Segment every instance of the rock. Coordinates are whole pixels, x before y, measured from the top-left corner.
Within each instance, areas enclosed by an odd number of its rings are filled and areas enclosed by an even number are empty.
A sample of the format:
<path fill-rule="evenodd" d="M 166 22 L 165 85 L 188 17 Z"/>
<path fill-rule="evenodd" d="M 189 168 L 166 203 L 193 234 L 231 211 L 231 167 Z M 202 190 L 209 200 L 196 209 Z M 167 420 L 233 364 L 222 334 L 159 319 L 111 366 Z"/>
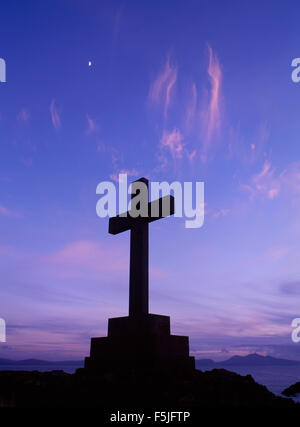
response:
<path fill-rule="evenodd" d="M 195 370 L 188 373 L 173 375 L 167 372 L 158 374 L 148 369 L 124 370 L 120 369 L 109 372 L 95 374 L 83 369 L 78 370 L 75 374 L 60 374 L 53 372 L 0 371 L 0 406 L 4 407 L 59 408 L 76 408 L 80 407 L 91 408 L 158 408 L 162 407 L 175 409 L 184 408 L 235 408 L 239 407 L 248 408 L 267 407 L 271 408 L 284 407 L 300 407 L 298 404 L 289 399 L 279 397 L 268 391 L 266 387 L 256 383 L 250 375 L 244 376 L 221 369 L 216 369 L 206 372 Z"/>
<path fill-rule="evenodd" d="M 298 394 L 300 394 L 300 382 L 298 382 L 285 389 L 282 393 L 284 395 L 290 397 L 294 397 Z"/>

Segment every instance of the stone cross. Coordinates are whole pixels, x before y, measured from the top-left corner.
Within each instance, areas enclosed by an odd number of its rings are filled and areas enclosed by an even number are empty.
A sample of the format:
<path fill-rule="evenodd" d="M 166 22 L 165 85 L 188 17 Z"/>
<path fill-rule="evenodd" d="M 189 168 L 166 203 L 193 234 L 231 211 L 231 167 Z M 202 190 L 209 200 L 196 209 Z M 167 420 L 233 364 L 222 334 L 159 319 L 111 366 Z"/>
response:
<path fill-rule="evenodd" d="M 175 210 L 174 205 L 174 197 L 170 195 L 158 199 L 149 203 L 148 179 L 142 178 L 131 184 L 132 201 L 141 191 L 139 190 L 141 182 L 146 186 L 147 200 L 143 200 L 144 204 L 146 203 L 147 209 L 146 216 L 144 213 L 137 215 L 132 210 L 109 219 L 109 233 L 113 234 L 117 234 L 130 229 L 130 279 L 129 302 L 129 317 L 138 317 L 149 314 L 149 291 L 148 287 L 149 269 L 149 256 L 148 252 L 149 246 L 149 223 L 173 214 Z M 140 208 L 140 203 L 135 207 Z"/>

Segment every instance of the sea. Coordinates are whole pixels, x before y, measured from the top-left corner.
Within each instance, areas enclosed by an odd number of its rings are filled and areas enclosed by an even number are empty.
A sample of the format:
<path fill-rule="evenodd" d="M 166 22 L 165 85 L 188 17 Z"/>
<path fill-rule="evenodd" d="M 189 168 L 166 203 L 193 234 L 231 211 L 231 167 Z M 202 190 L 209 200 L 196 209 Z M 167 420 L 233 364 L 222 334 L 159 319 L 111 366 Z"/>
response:
<path fill-rule="evenodd" d="M 66 365 L 62 364 L 62 365 L 58 364 L 52 365 L 38 365 L 33 365 L 27 364 L 23 365 L 19 364 L 18 365 L 14 364 L 10 365 L 11 364 L 1 364 L 0 369 L 0 371 L 31 371 L 48 372 L 56 370 L 61 370 L 65 372 L 70 374 L 75 373 L 75 372 L 78 368 L 82 368 L 84 367 L 84 363 L 83 361 L 75 364 L 75 363 L 71 365 L 70 364 Z"/>
<path fill-rule="evenodd" d="M 234 372 L 243 376 L 250 374 L 256 382 L 265 386 L 272 392 L 277 395 L 281 396 L 281 392 L 288 387 L 295 383 L 300 381 L 300 366 L 282 366 L 278 365 L 262 366 L 237 366 L 231 365 L 229 366 L 218 364 L 217 369 L 225 369 L 229 371 Z M 202 371 L 208 371 L 214 369 L 210 366 L 201 365 L 198 369 Z M 300 402 L 300 395 L 293 400 Z"/>
<path fill-rule="evenodd" d="M 272 392 L 277 395 L 281 395 L 281 393 L 284 389 L 297 382 L 300 381 L 300 366 L 281 366 L 277 365 L 267 366 L 233 366 L 235 365 L 227 366 L 218 364 L 217 369 L 224 369 L 244 376 L 250 374 L 256 382 L 265 386 Z M 1 365 L 0 370 L 27 371 L 31 371 L 36 370 L 42 372 L 47 372 L 55 370 L 62 370 L 68 373 L 74 373 L 79 368 L 83 368 L 83 363 L 79 362 L 71 365 L 37 365 Z M 201 371 L 208 371 L 214 369 L 210 366 L 201 365 Z M 300 402 L 300 395 L 295 399 Z"/>

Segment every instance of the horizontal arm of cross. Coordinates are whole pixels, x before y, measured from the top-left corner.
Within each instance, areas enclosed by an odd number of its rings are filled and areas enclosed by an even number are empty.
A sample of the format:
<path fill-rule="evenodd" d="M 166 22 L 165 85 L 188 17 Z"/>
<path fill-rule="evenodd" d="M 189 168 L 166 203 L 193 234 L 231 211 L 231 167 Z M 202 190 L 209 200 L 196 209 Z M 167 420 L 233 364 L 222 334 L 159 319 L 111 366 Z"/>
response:
<path fill-rule="evenodd" d="M 175 201 L 173 195 L 169 195 L 148 203 L 148 215 L 143 217 L 142 216 L 134 217 L 130 215 L 130 211 L 126 212 L 125 214 L 121 214 L 115 217 L 110 218 L 109 223 L 109 234 L 117 234 L 133 228 L 139 224 L 144 224 L 149 223 L 154 221 L 175 214 Z"/>

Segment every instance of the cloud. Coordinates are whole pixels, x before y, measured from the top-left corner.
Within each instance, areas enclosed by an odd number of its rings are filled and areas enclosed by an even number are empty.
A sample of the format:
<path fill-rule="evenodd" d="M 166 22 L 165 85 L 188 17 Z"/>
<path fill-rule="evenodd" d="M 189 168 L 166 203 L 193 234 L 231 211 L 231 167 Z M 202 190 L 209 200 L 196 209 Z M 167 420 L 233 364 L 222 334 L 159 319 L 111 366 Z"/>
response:
<path fill-rule="evenodd" d="M 135 169 L 123 169 L 118 172 L 119 173 L 114 173 L 109 175 L 110 179 L 111 179 L 116 182 L 120 182 L 119 178 L 119 174 L 125 174 L 129 177 L 136 177 L 141 174 Z"/>
<path fill-rule="evenodd" d="M 118 8 L 115 14 L 113 32 L 113 37 L 114 41 L 118 38 L 119 32 L 120 34 L 121 21 L 123 13 L 124 6 L 123 5 L 119 7 Z"/>
<path fill-rule="evenodd" d="M 48 274 L 53 274 L 60 279 L 71 278 L 76 278 L 99 279 L 104 276 L 110 280 L 115 277 L 127 275 L 128 271 L 129 262 L 128 258 L 129 254 L 123 247 L 101 243 L 90 240 L 79 240 L 67 244 L 60 249 L 44 256 L 39 259 L 39 265 L 43 267 L 53 267 L 51 270 L 47 269 Z M 167 273 L 159 268 L 153 266 L 149 269 L 153 277 L 160 278 L 165 277 Z"/>
<path fill-rule="evenodd" d="M 300 295 L 300 281 L 294 281 L 292 282 L 287 282 L 280 284 L 280 285 L 279 289 L 282 294 L 294 296 Z"/>
<path fill-rule="evenodd" d="M 208 130 L 209 138 L 216 127 L 217 129 L 220 124 L 220 109 L 219 104 L 221 81 L 221 76 L 222 78 L 220 66 L 217 56 L 213 52 L 211 47 L 209 45 L 209 60 L 208 73 L 210 78 L 211 84 L 211 93 L 209 107 L 209 113 Z"/>
<path fill-rule="evenodd" d="M 289 249 L 288 247 L 284 247 L 276 246 L 277 247 L 272 247 L 267 250 L 264 254 L 264 257 L 268 260 L 272 260 L 277 261 L 285 256 L 289 253 Z"/>
<path fill-rule="evenodd" d="M 86 132 L 89 135 L 94 132 L 98 129 L 98 127 L 95 120 L 93 119 L 87 114 L 86 116 L 88 124 L 88 126 Z"/>
<path fill-rule="evenodd" d="M 98 142 L 97 149 L 98 152 L 108 154 L 112 157 L 111 158 L 110 162 L 112 166 L 112 173 L 109 175 L 110 179 L 116 182 L 119 182 L 119 174 L 127 174 L 128 177 L 137 177 L 141 173 L 135 168 L 127 169 L 121 166 L 125 163 L 123 158 L 124 154 L 111 145 L 106 144 L 102 142 Z"/>
<path fill-rule="evenodd" d="M 284 187 L 286 187 L 294 194 L 299 195 L 300 193 L 300 162 L 294 162 L 289 164 L 287 168 L 280 174 L 279 179 Z"/>
<path fill-rule="evenodd" d="M 175 159 L 181 159 L 183 154 L 183 150 L 184 146 L 183 141 L 183 136 L 180 130 L 176 128 L 169 132 L 164 130 L 163 133 L 160 143 L 161 150 L 162 149 L 167 149 L 170 153 L 174 160 Z"/>
<path fill-rule="evenodd" d="M 51 103 L 50 104 L 50 111 L 52 123 L 55 129 L 58 130 L 60 129 L 61 125 L 61 121 L 60 116 L 56 107 L 55 103 L 55 99 L 52 99 Z"/>
<path fill-rule="evenodd" d="M 4 256 L 8 257 L 12 257 L 16 255 L 16 251 L 12 246 L 8 245 L 6 245 L 0 244 L 0 253 L 1 257 L 5 257 Z"/>
<path fill-rule="evenodd" d="M 192 341 L 196 338 L 202 337 L 203 341 L 208 344 L 211 342 L 220 346 L 228 345 L 229 341 L 232 344 L 236 342 L 240 344 L 247 339 L 248 343 L 251 340 L 259 341 L 260 338 L 266 343 L 268 339 L 273 339 L 278 341 L 281 337 L 285 337 L 291 332 L 290 321 L 285 323 L 278 322 L 276 318 L 255 309 L 251 309 L 245 305 L 241 306 L 237 305 L 236 307 L 232 306 L 232 311 L 214 316 L 208 314 L 208 319 L 204 317 L 188 321 L 181 320 L 180 325 L 182 330 L 188 331 Z M 222 335 L 217 332 L 222 330 Z"/>
<path fill-rule="evenodd" d="M 243 185 L 241 186 L 248 191 L 251 199 L 252 199 L 258 196 L 272 200 L 278 197 L 280 193 L 299 196 L 300 194 L 300 162 L 294 162 L 290 164 L 280 173 L 276 173 L 275 168 L 272 168 L 270 161 L 266 160 L 263 165 L 262 170 L 258 173 L 252 176 L 249 184 Z"/>
<path fill-rule="evenodd" d="M 275 174 L 275 170 L 271 166 L 270 162 L 266 160 L 260 172 L 252 176 L 250 183 L 242 186 L 250 193 L 250 199 L 252 199 L 259 195 L 266 198 L 270 199 L 274 199 L 278 196 L 280 192 L 281 184 L 280 180 Z"/>
<path fill-rule="evenodd" d="M 27 167 L 31 167 L 33 164 L 33 158 L 31 157 L 26 157 L 23 156 L 20 158 L 20 162 Z"/>
<path fill-rule="evenodd" d="M 209 60 L 208 68 L 207 70 L 210 81 L 210 90 L 208 102 L 203 106 L 200 114 L 203 132 L 203 146 L 202 159 L 205 163 L 207 157 L 207 153 L 212 141 L 213 136 L 216 134 L 220 127 L 221 122 L 220 107 L 221 84 L 222 78 L 222 74 L 220 64 L 218 58 L 209 45 L 208 44 Z"/>
<path fill-rule="evenodd" d="M 199 91 L 195 82 L 192 82 L 188 94 L 188 99 L 184 102 L 185 106 L 180 112 L 179 116 L 180 120 L 179 125 L 175 125 L 171 131 L 166 129 L 164 124 L 162 138 L 160 142 L 160 152 L 158 156 L 159 162 L 159 169 L 167 167 L 168 159 L 162 150 L 168 149 L 173 159 L 180 159 L 184 157 L 192 164 L 200 151 L 202 162 L 207 161 L 207 155 L 215 136 L 218 136 L 221 125 L 221 91 L 222 73 L 219 60 L 212 48 L 208 45 L 208 57 L 207 75 L 209 82 L 209 90 L 205 92 L 207 96 L 199 97 Z M 153 82 L 150 87 L 148 98 L 152 105 L 157 106 L 163 109 L 164 120 L 167 119 L 176 82 L 178 78 L 178 70 L 177 65 L 172 64 L 168 56 L 164 67 Z M 184 147 L 187 143 L 187 136 L 192 136 L 197 140 L 201 142 L 201 149 Z M 185 136 L 185 144 L 182 143 Z"/>
<path fill-rule="evenodd" d="M 97 242 L 86 240 L 69 243 L 57 251 L 42 258 L 42 263 L 58 267 L 56 271 L 60 278 L 81 277 L 95 277 L 99 277 L 99 273 L 116 273 L 128 271 L 128 262 L 127 257 L 123 251 L 114 247 L 105 246 Z"/>
<path fill-rule="evenodd" d="M 247 164 L 252 164 L 258 161 L 261 161 L 262 158 L 266 158 L 267 154 L 266 146 L 268 141 L 270 137 L 270 129 L 268 123 L 264 121 L 258 125 L 254 131 L 253 135 L 247 136 L 241 132 L 240 125 L 239 121 L 236 126 L 230 126 L 228 136 L 228 147 L 229 153 L 231 157 L 236 157 L 240 161 Z"/>
<path fill-rule="evenodd" d="M 191 165 L 193 163 L 196 157 L 197 153 L 196 149 L 189 151 L 184 142 L 184 136 L 180 129 L 175 127 L 171 131 L 167 130 L 163 130 L 162 136 L 160 140 L 159 151 L 157 156 L 159 163 L 158 170 L 162 170 L 169 166 L 170 162 L 170 156 L 173 163 L 173 166 L 177 162 L 183 159 L 187 159 Z"/>
<path fill-rule="evenodd" d="M 172 72 L 170 80 L 167 85 L 166 90 L 166 95 L 164 111 L 164 117 L 167 118 L 168 109 L 170 104 L 171 98 L 171 93 L 174 85 L 175 85 L 177 77 L 177 71 L 176 69 Z"/>
<path fill-rule="evenodd" d="M 157 168 L 159 170 L 163 170 L 167 168 L 170 163 L 169 159 L 172 158 L 173 164 L 177 161 L 182 159 L 184 153 L 185 155 L 183 140 L 183 136 L 181 132 L 178 128 L 174 128 L 172 131 L 168 131 L 164 130 L 160 142 L 159 149 L 158 156 L 157 154 L 159 164 Z M 193 159 L 193 155 L 191 155 L 191 160 Z"/>
<path fill-rule="evenodd" d="M 159 105 L 163 105 L 164 117 L 167 118 L 168 111 L 171 101 L 172 91 L 177 80 L 177 67 L 170 64 L 170 58 L 168 57 L 163 71 L 159 74 L 150 87 L 149 94 L 149 99 L 151 103 Z"/>
<path fill-rule="evenodd" d="M 193 163 L 195 159 L 197 154 L 197 150 L 194 150 L 190 152 L 187 150 L 186 149 L 186 154 L 188 159 L 190 163 Z"/>
<path fill-rule="evenodd" d="M 29 121 L 30 117 L 30 113 L 27 108 L 22 108 L 18 114 L 17 118 L 18 120 L 18 121 L 26 123 Z"/>
<path fill-rule="evenodd" d="M 221 217 L 225 217 L 226 216 L 231 212 L 230 209 L 224 208 L 220 208 L 222 209 L 219 209 L 212 213 L 212 217 L 216 219 Z"/>
<path fill-rule="evenodd" d="M 19 215 L 15 212 L 9 209 L 2 205 L 0 205 L 0 215 L 10 217 L 15 217 Z"/>
<path fill-rule="evenodd" d="M 191 93 L 192 95 L 189 101 L 186 113 L 185 123 L 187 131 L 191 131 L 193 129 L 195 116 L 197 107 L 197 88 L 195 83 L 194 82 L 191 89 Z"/>

